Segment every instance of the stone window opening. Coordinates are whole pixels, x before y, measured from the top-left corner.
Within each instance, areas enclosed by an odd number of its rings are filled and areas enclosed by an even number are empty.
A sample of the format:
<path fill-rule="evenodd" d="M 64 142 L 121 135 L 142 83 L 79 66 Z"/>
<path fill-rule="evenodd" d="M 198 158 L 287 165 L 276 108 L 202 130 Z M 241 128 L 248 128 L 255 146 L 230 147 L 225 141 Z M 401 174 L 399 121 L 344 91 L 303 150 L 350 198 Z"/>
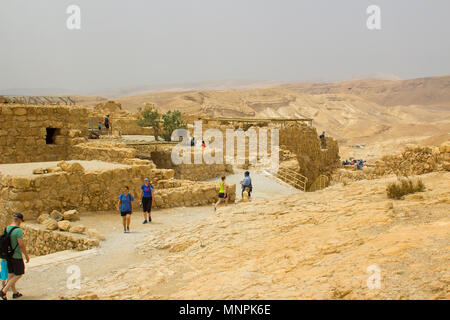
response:
<path fill-rule="evenodd" d="M 46 128 L 46 144 L 55 144 L 55 138 L 59 133 L 60 129 L 56 128 Z"/>

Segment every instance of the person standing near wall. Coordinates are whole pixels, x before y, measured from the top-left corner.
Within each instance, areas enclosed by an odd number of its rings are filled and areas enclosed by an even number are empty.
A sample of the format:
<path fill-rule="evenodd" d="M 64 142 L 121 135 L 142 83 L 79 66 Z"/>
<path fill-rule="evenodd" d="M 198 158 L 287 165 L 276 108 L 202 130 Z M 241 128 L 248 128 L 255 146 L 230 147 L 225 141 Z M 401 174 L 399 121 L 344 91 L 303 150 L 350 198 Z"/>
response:
<path fill-rule="evenodd" d="M 0 296 L 2 300 L 7 300 L 6 293 L 11 289 L 13 292 L 13 300 L 22 296 L 22 294 L 16 290 L 16 285 L 17 281 L 22 277 L 25 272 L 25 267 L 22 254 L 25 255 L 26 260 L 27 264 L 30 260 L 30 259 L 26 249 L 25 242 L 23 238 L 23 232 L 20 226 L 24 219 L 23 215 L 20 213 L 18 213 L 13 216 L 14 221 L 12 225 L 6 227 L 5 232 L 9 234 L 10 239 L 10 243 L 12 250 L 12 255 L 6 259 L 7 261 L 8 276 L 8 280 L 5 286 L 0 292 Z"/>
<path fill-rule="evenodd" d="M 147 224 L 147 223 L 152 221 L 151 216 L 152 199 L 153 199 L 154 188 L 152 184 L 150 182 L 149 178 L 145 178 L 144 183 L 141 187 L 141 201 L 143 209 L 144 219 L 144 220 L 143 224 Z"/>
<path fill-rule="evenodd" d="M 323 131 L 321 135 L 319 137 L 321 141 L 321 149 L 326 149 L 326 144 L 325 131 Z"/>
<path fill-rule="evenodd" d="M 129 193 L 129 187 L 125 186 L 123 190 L 123 193 L 119 195 L 118 199 L 118 209 L 122 218 L 123 225 L 124 229 L 123 233 L 130 233 L 130 228 L 129 230 L 131 219 L 131 215 L 133 211 L 133 204 L 134 200 L 133 196 Z"/>
<path fill-rule="evenodd" d="M 241 194 L 242 197 L 246 188 L 249 188 L 248 195 L 249 198 L 251 198 L 252 188 L 252 182 L 251 180 L 249 171 L 245 171 L 244 175 L 244 179 L 240 182 L 242 191 Z"/>
<path fill-rule="evenodd" d="M 109 119 L 109 115 L 107 115 L 104 120 L 104 125 L 107 133 L 109 133 L 110 123 Z"/>

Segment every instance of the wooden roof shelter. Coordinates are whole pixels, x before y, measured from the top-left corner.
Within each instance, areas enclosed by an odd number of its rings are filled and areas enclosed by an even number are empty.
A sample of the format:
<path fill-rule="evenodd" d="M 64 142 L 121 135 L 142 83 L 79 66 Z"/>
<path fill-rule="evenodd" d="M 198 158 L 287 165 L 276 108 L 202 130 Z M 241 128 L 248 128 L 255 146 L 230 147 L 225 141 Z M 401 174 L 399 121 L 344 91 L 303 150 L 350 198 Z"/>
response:
<path fill-rule="evenodd" d="M 205 118 L 199 117 L 199 120 L 205 121 L 206 123 L 215 121 L 218 122 L 244 123 L 250 124 L 253 123 L 277 123 L 283 125 L 290 123 L 295 123 L 299 122 L 306 123 L 312 126 L 313 118 L 238 118 L 240 117 L 234 118 L 219 117 L 217 118 Z"/>

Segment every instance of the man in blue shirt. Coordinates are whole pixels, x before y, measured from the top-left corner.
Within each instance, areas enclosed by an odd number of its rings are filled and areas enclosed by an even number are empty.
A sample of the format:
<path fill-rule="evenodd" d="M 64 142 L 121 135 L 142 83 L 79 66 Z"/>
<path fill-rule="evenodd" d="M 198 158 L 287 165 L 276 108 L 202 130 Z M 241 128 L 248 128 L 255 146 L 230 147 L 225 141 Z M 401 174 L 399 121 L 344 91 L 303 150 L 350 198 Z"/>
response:
<path fill-rule="evenodd" d="M 241 183 L 241 187 L 242 191 L 241 194 L 242 196 L 244 191 L 248 186 L 249 190 L 248 195 L 250 199 L 251 195 L 252 189 L 252 184 L 251 179 L 249 175 L 249 171 L 246 171 L 244 174 L 244 179 L 239 183 Z"/>
<path fill-rule="evenodd" d="M 124 233 L 129 233 L 130 229 L 129 228 L 131 219 L 131 215 L 133 211 L 133 204 L 134 200 L 133 196 L 129 193 L 129 190 L 128 186 L 125 186 L 122 194 L 119 195 L 118 200 L 119 198 L 118 205 L 118 209 L 122 217 L 124 230 Z"/>
<path fill-rule="evenodd" d="M 151 217 L 151 213 L 152 201 L 154 189 L 153 185 L 150 182 L 149 178 L 144 178 L 144 183 L 141 187 L 141 201 L 143 209 L 144 216 L 144 220 L 143 224 L 147 224 L 147 223 L 152 221 Z"/>

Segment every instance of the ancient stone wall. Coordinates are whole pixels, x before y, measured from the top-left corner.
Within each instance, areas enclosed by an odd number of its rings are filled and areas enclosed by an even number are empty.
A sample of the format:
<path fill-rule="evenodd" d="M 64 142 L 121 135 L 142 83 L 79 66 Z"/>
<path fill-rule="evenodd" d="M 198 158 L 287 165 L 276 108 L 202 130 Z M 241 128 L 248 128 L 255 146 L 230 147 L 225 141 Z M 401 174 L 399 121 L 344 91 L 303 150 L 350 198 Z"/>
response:
<path fill-rule="evenodd" d="M 194 164 L 194 153 L 193 148 L 191 154 L 191 164 L 180 164 L 178 165 L 174 164 L 171 158 L 172 149 L 177 144 L 163 144 L 155 143 L 153 144 L 141 144 L 129 145 L 137 150 L 137 156 L 151 159 L 152 162 L 159 168 L 170 169 L 174 170 L 174 178 L 179 179 L 183 179 L 197 181 L 205 180 L 233 172 L 232 166 L 224 164 L 207 164 L 202 162 L 201 164 Z"/>
<path fill-rule="evenodd" d="M 53 105 L 45 106 L 0 104 L 0 163 L 10 163 L 52 161 L 66 159 L 71 146 L 84 140 L 88 132 L 88 109 L 76 106 L 61 106 Z"/>
<path fill-rule="evenodd" d="M 99 140 L 101 141 L 91 141 L 83 143 L 78 144 L 74 146 L 70 149 L 69 158 L 75 160 L 99 160 L 103 161 L 112 162 L 122 163 L 126 160 L 136 158 L 137 151 L 133 148 L 129 148 L 123 143 L 105 141 Z"/>
<path fill-rule="evenodd" d="M 391 175 L 395 175 L 399 177 L 403 177 L 419 175 L 439 171 L 450 171 L 450 142 L 446 142 L 439 147 L 441 148 L 413 145 L 405 147 L 401 153 L 393 155 L 384 155 L 381 159 L 376 161 L 375 165 L 365 166 L 361 170 L 357 170 L 356 166 L 344 166 L 332 175 L 332 179 L 334 183 L 348 183 L 352 181 L 378 179 L 383 176 Z"/>
<path fill-rule="evenodd" d="M 222 132 L 224 149 L 226 144 L 226 129 L 238 130 L 240 129 L 246 131 L 250 129 L 255 130 L 258 147 L 260 147 L 259 134 L 259 129 L 267 129 L 267 151 L 270 156 L 271 152 L 271 129 L 279 129 L 280 163 L 280 168 L 286 165 L 290 168 L 300 173 L 308 178 L 307 187 L 309 187 L 315 180 L 321 174 L 329 176 L 340 165 L 339 160 L 339 150 L 337 141 L 329 137 L 326 138 L 326 149 L 322 149 L 320 139 L 315 128 L 302 123 L 286 124 L 280 124 L 272 123 L 269 125 L 266 123 L 258 123 L 254 124 L 242 122 L 230 123 L 232 121 L 213 122 L 215 121 L 206 121 L 202 126 L 203 131 L 214 128 Z M 295 159 L 289 159 L 287 163 L 283 163 L 283 153 L 288 151 L 297 157 Z M 247 164 L 249 159 L 248 137 L 245 154 Z M 237 147 L 235 147 L 235 157 L 237 153 Z M 193 133 L 193 125 L 191 130 Z M 262 156 L 258 153 L 258 157 Z"/>
<path fill-rule="evenodd" d="M 119 130 L 121 135 L 154 135 L 154 131 L 153 128 L 149 127 L 142 127 L 137 124 L 137 119 L 136 117 L 128 118 L 114 118 L 113 116 L 112 120 L 113 128 L 114 133 L 116 131 L 114 130 Z"/>
<path fill-rule="evenodd" d="M 94 123 L 97 127 L 98 121 L 104 122 L 104 118 L 109 115 L 111 129 L 113 134 L 115 134 L 119 131 L 123 135 L 153 135 L 153 128 L 142 127 L 137 124 L 137 115 L 130 112 L 126 110 L 123 110 L 121 104 L 113 101 L 108 101 L 105 103 L 99 103 L 94 107 L 93 111 L 90 116 L 90 117 L 94 119 Z"/>
<path fill-rule="evenodd" d="M 99 171 L 73 172 L 63 171 L 45 174 L 37 174 L 30 176 L 15 176 L 1 175 L 0 185 L 2 189 L 2 198 L 0 202 L 0 208 L 10 215 L 16 212 L 22 212 L 26 218 L 35 218 L 42 213 L 48 213 L 54 210 L 63 210 L 77 209 L 81 211 L 94 211 L 114 209 L 117 203 L 117 198 L 125 185 L 129 186 L 131 194 L 138 194 L 144 177 L 148 177 L 153 181 L 172 178 L 173 170 L 164 170 L 154 169 L 149 166 L 124 166 L 122 167 Z"/>
<path fill-rule="evenodd" d="M 191 154 L 191 164 L 174 164 L 171 157 L 172 147 L 167 147 L 161 148 L 151 152 L 151 158 L 158 168 L 173 169 L 175 173 L 174 176 L 177 179 L 185 179 L 199 181 L 221 176 L 233 172 L 232 166 L 227 164 L 206 164 L 202 159 L 202 163 L 196 164 L 194 162 L 195 153 L 193 148 Z M 201 154 L 204 151 L 200 151 Z"/>
<path fill-rule="evenodd" d="M 48 230 L 42 225 L 31 223 L 24 223 L 20 226 L 23 230 L 25 240 L 27 244 L 27 249 L 29 254 L 39 256 L 54 253 L 60 251 L 73 249 L 81 251 L 91 249 L 99 246 L 99 239 L 92 239 L 84 235 L 65 232 Z"/>
<path fill-rule="evenodd" d="M 304 126 L 299 127 L 283 128 L 279 130 L 279 138 L 280 148 L 284 148 L 297 155 L 297 157 L 300 173 L 308 178 L 307 188 L 315 181 L 315 180 L 320 174 L 330 176 L 335 169 L 340 166 L 339 159 L 339 150 L 337 141 L 329 137 L 326 138 L 326 149 L 322 149 L 320 140 L 315 128 Z"/>
<path fill-rule="evenodd" d="M 67 171 L 55 171 L 50 173 L 36 174 L 28 176 L 13 176 L 4 174 L 0 175 L 1 198 L 0 203 L 0 227 L 6 225 L 8 219 L 15 213 L 19 212 L 23 213 L 26 219 L 36 219 L 41 213 L 48 213 L 54 210 L 63 211 L 73 209 L 80 211 L 92 211 L 115 210 L 118 196 L 123 190 L 123 186 L 128 186 L 132 195 L 136 198 L 135 204 L 137 209 L 144 177 L 148 177 L 156 187 L 155 193 L 154 206 L 164 208 L 184 206 L 193 206 L 210 204 L 217 200 L 219 183 L 197 182 L 172 179 L 174 170 L 158 169 L 148 165 L 125 165 L 115 168 L 97 171 L 90 171 L 78 170 L 75 164 L 67 165 Z M 234 200 L 234 186 L 230 192 L 230 200 Z"/>

